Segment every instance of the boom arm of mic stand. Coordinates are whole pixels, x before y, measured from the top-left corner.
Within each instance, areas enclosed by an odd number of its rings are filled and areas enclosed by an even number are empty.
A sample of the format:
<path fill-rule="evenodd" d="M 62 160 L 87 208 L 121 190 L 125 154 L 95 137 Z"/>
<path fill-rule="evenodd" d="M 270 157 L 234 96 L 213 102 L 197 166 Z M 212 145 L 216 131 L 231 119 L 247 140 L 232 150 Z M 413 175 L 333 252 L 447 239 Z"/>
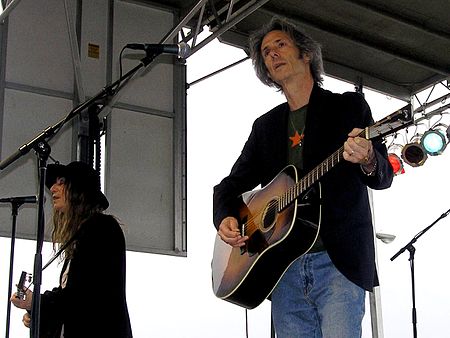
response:
<path fill-rule="evenodd" d="M 414 235 L 413 239 L 409 242 L 402 248 L 393 256 L 389 259 L 392 261 L 405 251 L 409 249 L 411 245 L 415 243 L 417 240 L 419 238 L 433 226 L 439 221 L 445 217 L 450 213 L 450 209 L 445 212 L 437 219 L 431 224 L 421 231 L 415 236 Z"/>
<path fill-rule="evenodd" d="M 133 78 L 138 75 L 138 71 L 140 68 L 145 69 L 145 67 L 151 63 L 158 54 L 152 53 L 146 49 L 146 56 L 142 59 L 140 64 L 122 77 L 121 79 L 115 82 L 114 85 L 118 84 L 113 96 L 109 97 L 109 100 L 98 110 L 97 115 L 102 118 L 108 115 L 112 109 L 112 106 L 117 102 L 120 97 L 119 92 L 128 85 Z"/>

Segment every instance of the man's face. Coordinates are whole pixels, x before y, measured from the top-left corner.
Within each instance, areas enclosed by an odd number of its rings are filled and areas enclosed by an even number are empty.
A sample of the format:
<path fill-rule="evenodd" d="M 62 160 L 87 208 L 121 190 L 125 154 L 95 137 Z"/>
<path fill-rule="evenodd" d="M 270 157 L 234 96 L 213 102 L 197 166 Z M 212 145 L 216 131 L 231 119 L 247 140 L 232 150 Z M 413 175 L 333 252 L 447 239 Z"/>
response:
<path fill-rule="evenodd" d="M 302 57 L 300 55 L 300 51 L 288 34 L 282 31 L 275 30 L 270 32 L 263 38 L 261 46 L 261 54 L 271 79 L 275 82 L 282 86 L 286 82 L 299 76 L 303 78 L 306 76 L 310 76 L 310 71 L 309 64 L 310 58 L 306 56 Z"/>

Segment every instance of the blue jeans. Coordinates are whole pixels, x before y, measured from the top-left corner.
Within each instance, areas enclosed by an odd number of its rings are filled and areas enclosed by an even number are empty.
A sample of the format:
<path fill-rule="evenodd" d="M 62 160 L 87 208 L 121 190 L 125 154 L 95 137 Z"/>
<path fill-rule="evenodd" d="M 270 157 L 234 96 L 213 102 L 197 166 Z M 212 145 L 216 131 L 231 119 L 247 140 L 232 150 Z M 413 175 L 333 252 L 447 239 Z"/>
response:
<path fill-rule="evenodd" d="M 272 293 L 272 314 L 277 338 L 352 338 L 361 337 L 362 333 L 361 325 L 365 309 L 365 290 L 351 282 L 336 269 L 325 250 L 320 252 L 307 254 L 299 258 L 289 267 Z"/>

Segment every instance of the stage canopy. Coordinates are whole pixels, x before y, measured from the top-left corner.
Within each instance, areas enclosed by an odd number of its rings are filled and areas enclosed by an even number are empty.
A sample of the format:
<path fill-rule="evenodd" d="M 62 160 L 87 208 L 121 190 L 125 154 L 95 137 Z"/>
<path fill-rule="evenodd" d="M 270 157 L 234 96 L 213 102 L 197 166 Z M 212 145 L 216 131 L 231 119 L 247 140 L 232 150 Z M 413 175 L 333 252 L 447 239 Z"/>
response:
<path fill-rule="evenodd" d="M 192 28 L 192 34 L 186 36 L 185 41 L 195 41 L 196 33 L 205 26 L 209 27 L 211 35 L 207 40 L 196 44 L 193 48 L 193 53 L 217 35 L 222 42 L 246 49 L 249 32 L 257 29 L 275 15 L 284 16 L 301 27 L 322 45 L 326 75 L 346 80 L 359 86 L 365 86 L 400 99 L 409 100 L 412 95 L 436 83 L 447 79 L 450 74 L 450 15 L 450 2 L 446 0 L 425 1 L 421 0 L 261 0 L 212 0 L 208 1 L 188 0 L 147 1 L 173 7 L 180 11 L 180 16 L 185 18 L 182 25 Z"/>

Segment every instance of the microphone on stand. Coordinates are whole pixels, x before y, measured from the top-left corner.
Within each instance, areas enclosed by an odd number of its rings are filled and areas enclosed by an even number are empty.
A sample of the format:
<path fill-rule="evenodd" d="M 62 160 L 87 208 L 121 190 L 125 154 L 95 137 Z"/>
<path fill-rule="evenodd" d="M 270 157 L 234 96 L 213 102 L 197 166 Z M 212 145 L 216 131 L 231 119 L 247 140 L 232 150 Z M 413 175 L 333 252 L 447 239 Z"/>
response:
<path fill-rule="evenodd" d="M 0 198 L 0 203 L 17 203 L 21 204 L 28 203 L 37 203 L 37 196 L 22 196 L 20 197 L 16 197 Z"/>
<path fill-rule="evenodd" d="M 185 58 L 189 56 L 190 52 L 190 46 L 183 42 L 176 44 L 152 44 L 136 43 L 126 44 L 126 48 L 137 50 L 143 50 L 147 52 L 145 53 L 150 53 L 158 55 L 159 54 L 172 54 L 176 55 L 180 58 Z"/>

